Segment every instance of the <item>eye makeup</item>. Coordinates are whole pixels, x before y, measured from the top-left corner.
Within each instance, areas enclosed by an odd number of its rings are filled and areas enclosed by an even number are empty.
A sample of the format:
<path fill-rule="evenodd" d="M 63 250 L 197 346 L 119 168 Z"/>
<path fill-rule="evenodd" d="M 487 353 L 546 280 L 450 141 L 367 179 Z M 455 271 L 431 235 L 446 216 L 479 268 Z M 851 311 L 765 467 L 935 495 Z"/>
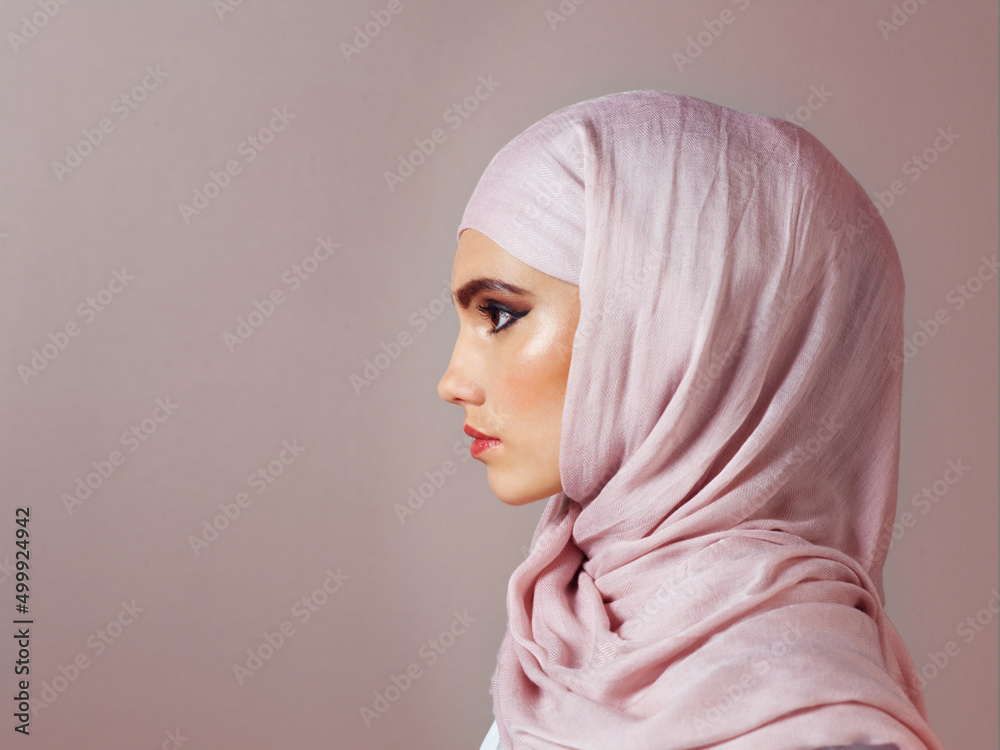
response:
<path fill-rule="evenodd" d="M 494 325 L 493 329 L 487 331 L 488 335 L 495 335 L 510 328 L 521 318 L 528 314 L 530 309 L 521 311 L 515 310 L 494 300 L 487 300 L 487 303 L 476 305 L 477 309 L 481 311 L 484 317 Z M 508 320 L 500 324 L 499 319 L 500 316 L 507 316 Z M 494 316 L 499 320 L 494 324 Z"/>

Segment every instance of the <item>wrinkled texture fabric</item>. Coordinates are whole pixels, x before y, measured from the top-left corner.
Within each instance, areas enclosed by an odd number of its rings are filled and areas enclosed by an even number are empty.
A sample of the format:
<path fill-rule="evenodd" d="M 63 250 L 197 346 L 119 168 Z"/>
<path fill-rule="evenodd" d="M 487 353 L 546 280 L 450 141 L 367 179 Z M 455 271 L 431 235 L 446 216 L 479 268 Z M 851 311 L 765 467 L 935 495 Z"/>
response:
<path fill-rule="evenodd" d="M 894 520 L 900 425 L 903 276 L 892 237 L 862 188 L 816 138 L 792 123 L 735 111 L 667 91 L 633 91 L 587 100 L 554 113 L 522 132 L 493 158 L 474 191 L 458 230 L 474 227 L 531 267 L 579 286 L 581 309 L 567 384 L 560 450 L 562 492 L 549 498 L 527 556 L 508 582 L 508 624 L 490 691 L 503 748 L 607 750 L 704 748 L 794 750 L 831 746 L 896 744 L 902 750 L 942 747 L 931 731 L 913 663 L 883 608 L 882 569 Z"/>
<path fill-rule="evenodd" d="M 479 750 L 503 750 L 495 720 L 491 725 L 485 737 L 480 746 Z M 813 750 L 901 750 L 895 745 L 881 745 L 877 746 L 857 744 L 853 744 L 850 746 L 839 746 L 835 747 L 829 746 L 822 748 L 816 748 Z"/>

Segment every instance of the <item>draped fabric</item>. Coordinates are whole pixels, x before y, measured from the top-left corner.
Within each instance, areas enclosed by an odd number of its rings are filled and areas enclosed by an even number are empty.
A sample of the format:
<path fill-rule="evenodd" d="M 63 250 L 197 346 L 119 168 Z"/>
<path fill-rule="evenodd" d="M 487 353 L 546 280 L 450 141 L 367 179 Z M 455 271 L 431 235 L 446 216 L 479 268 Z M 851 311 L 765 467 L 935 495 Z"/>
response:
<path fill-rule="evenodd" d="M 894 743 L 902 750 L 942 747 L 929 727 L 914 665 L 885 611 L 881 574 L 894 519 L 900 424 L 903 276 L 893 240 L 862 188 L 822 144 L 794 123 L 735 111 L 668 91 L 630 91 L 585 101 L 560 110 L 525 130 L 493 157 L 468 204 L 458 231 L 474 227 L 529 266 L 579 286 L 581 310 L 568 378 L 560 450 L 561 492 L 548 499 L 528 556 L 509 579 L 508 624 L 490 691 L 503 748 L 598 750 L 725 748 L 781 750 Z"/>

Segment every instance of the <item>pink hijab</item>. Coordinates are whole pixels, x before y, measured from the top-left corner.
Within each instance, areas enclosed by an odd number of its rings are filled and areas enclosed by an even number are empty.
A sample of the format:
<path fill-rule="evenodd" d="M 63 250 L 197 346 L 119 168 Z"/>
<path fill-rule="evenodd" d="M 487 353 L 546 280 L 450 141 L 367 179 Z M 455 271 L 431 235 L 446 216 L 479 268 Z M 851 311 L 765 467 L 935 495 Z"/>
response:
<path fill-rule="evenodd" d="M 827 149 L 801 127 L 667 92 L 631 91 L 580 102 L 544 118 L 511 141 L 491 161 L 468 204 L 459 231 L 472 226 L 539 271 L 580 286 L 581 312 L 567 385 L 560 454 L 563 491 L 549 499 L 533 538 L 531 552 L 509 579 L 507 628 L 493 681 L 494 712 L 504 748 L 599 750 L 707 748 L 784 750 L 856 743 L 894 743 L 902 750 L 942 747 L 930 728 L 912 660 L 883 609 L 882 569 L 893 523 L 897 485 L 902 371 L 892 364 L 902 345 L 903 277 L 893 240 L 864 191 Z"/>

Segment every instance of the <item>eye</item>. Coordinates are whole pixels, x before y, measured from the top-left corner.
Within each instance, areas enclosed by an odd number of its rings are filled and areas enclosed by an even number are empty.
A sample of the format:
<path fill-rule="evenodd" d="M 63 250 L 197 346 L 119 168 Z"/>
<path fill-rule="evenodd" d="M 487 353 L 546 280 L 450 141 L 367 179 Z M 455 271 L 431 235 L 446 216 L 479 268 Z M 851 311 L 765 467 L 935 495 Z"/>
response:
<path fill-rule="evenodd" d="M 486 332 L 490 335 L 494 335 L 512 327 L 515 322 L 526 315 L 529 311 L 516 311 L 512 309 L 493 301 L 489 301 L 485 304 L 477 305 L 477 309 L 481 311 L 484 317 L 492 323 L 494 328 Z"/>

